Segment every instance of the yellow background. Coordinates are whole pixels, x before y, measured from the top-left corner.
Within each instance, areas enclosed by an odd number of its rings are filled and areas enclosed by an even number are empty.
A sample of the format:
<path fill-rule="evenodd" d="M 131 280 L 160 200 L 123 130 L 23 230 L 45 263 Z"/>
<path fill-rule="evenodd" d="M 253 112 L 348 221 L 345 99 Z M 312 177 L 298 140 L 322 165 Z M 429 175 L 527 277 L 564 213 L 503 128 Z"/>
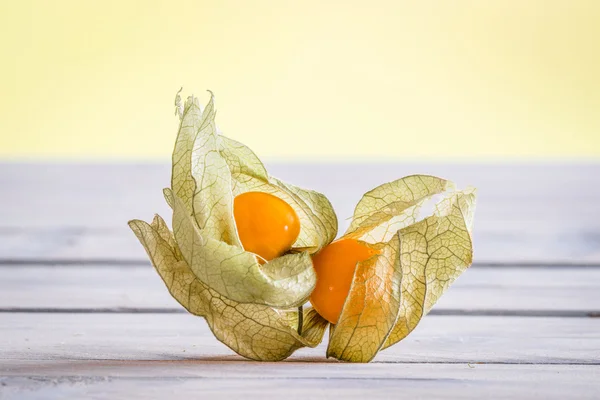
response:
<path fill-rule="evenodd" d="M 549 158 L 562 160 L 600 157 L 600 1 L 505 0 L 491 1 L 279 1 L 0 1 L 0 157 L 15 159 L 169 159 L 177 123 L 172 102 L 180 85 L 186 94 L 194 92 L 207 100 L 206 88 L 215 91 L 218 111 L 217 122 L 224 133 L 251 146 L 259 155 L 274 158 L 317 159 L 475 159 L 479 160 Z"/>

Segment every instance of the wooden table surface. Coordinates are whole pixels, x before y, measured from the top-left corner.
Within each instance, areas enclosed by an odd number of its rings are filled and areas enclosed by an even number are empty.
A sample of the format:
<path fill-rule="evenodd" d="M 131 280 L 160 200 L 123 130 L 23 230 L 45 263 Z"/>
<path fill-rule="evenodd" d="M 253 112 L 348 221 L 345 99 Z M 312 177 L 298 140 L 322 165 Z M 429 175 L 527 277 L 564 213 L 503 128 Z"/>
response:
<path fill-rule="evenodd" d="M 432 173 L 455 180 L 460 186 L 473 185 L 479 189 L 474 235 L 475 262 L 407 339 L 379 354 L 371 364 L 350 364 L 324 359 L 325 347 L 298 350 L 289 360 L 277 364 L 244 361 L 213 337 L 203 319 L 186 314 L 170 296 L 125 222 L 132 218 L 151 219 L 155 211 L 170 219 L 160 190 L 169 183 L 169 165 L 150 164 L 0 164 L 0 399 L 128 398 L 242 398 L 246 399 L 395 398 L 600 398 L 600 165 L 348 164 L 269 164 L 273 176 L 327 193 L 340 217 L 342 231 L 360 194 L 383 182 L 414 173 Z"/>

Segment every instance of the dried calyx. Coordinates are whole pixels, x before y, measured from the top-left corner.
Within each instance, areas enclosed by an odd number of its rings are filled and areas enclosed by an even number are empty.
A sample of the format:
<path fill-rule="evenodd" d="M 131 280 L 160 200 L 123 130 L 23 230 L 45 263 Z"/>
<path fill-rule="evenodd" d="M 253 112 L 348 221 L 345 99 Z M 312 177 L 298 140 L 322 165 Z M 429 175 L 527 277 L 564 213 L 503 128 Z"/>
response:
<path fill-rule="evenodd" d="M 472 262 L 471 232 L 475 201 L 475 190 L 455 191 L 451 182 L 433 176 L 415 175 L 382 185 L 365 194 L 356 207 L 350 226 L 342 238 L 332 242 L 337 234 L 337 218 L 330 203 L 323 194 L 291 185 L 270 176 L 257 156 L 244 145 L 217 133 L 213 94 L 203 111 L 192 95 L 184 104 L 177 98 L 180 125 L 174 150 L 171 186 L 163 192 L 173 211 L 172 232 L 159 215 L 149 224 L 138 219 L 129 223 L 173 297 L 192 314 L 204 317 L 217 338 L 237 353 L 250 359 L 271 361 L 284 359 L 302 346 L 314 347 L 321 342 L 327 327 L 331 325 L 327 356 L 349 361 L 368 362 L 382 349 L 390 346 L 409 334 L 447 288 Z M 422 218 L 419 212 L 424 203 L 439 194 L 445 194 L 432 215 Z M 302 307 L 310 299 L 315 308 Z"/>

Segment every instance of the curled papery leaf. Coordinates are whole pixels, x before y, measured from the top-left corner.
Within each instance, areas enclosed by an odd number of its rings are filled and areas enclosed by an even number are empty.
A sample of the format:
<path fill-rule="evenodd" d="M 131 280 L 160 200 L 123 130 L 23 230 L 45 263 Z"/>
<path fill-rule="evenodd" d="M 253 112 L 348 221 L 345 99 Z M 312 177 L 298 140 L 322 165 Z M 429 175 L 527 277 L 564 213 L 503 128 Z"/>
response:
<path fill-rule="evenodd" d="M 185 260 L 197 278 L 210 288 L 229 299 L 239 302 L 261 304 L 281 308 L 296 307 L 305 303 L 317 282 L 310 257 L 306 252 L 290 254 L 279 257 L 263 265 L 259 264 L 255 255 L 245 251 L 240 247 L 230 245 L 225 242 L 216 240 L 207 235 L 194 224 L 194 220 L 188 215 L 184 203 L 178 197 L 173 197 L 173 226 L 175 239 Z"/>
<path fill-rule="evenodd" d="M 171 188 L 163 190 L 165 198 L 173 211 L 173 233 L 158 215 L 150 225 L 140 220 L 130 221 L 130 226 L 146 250 L 153 264 L 173 297 L 191 313 L 205 317 L 216 337 L 239 354 L 255 360 L 280 360 L 290 355 L 295 349 L 305 346 L 315 346 L 321 341 L 328 323 L 312 309 L 302 308 L 315 285 L 316 278 L 310 255 L 329 242 L 337 233 L 337 220 L 329 202 L 322 194 L 294 187 L 270 177 L 260 159 L 246 146 L 219 134 L 216 127 L 213 94 L 203 111 L 195 97 L 189 96 L 183 105 L 178 92 L 175 103 L 180 120 L 173 156 Z M 291 206 L 299 217 L 301 234 L 292 249 L 286 246 L 274 258 L 263 264 L 259 263 L 256 254 L 245 251 L 240 239 L 233 210 L 235 196 L 248 191 L 263 191 L 277 196 Z"/>
<path fill-rule="evenodd" d="M 317 192 L 300 188 L 283 182 L 269 175 L 261 161 L 251 149 L 241 143 L 216 133 L 214 98 L 211 92 L 211 99 L 202 112 L 196 98 L 191 96 L 186 100 L 181 117 L 181 122 L 173 155 L 172 189 L 175 195 L 181 199 L 190 213 L 207 236 L 237 246 L 241 246 L 235 227 L 235 223 L 232 211 L 234 196 L 251 191 L 265 192 L 281 198 L 293 208 L 300 220 L 300 233 L 292 248 L 314 253 L 330 242 L 337 234 L 338 224 L 336 216 L 330 203 L 325 196 Z"/>
<path fill-rule="evenodd" d="M 398 319 L 383 347 L 388 347 L 406 337 L 417 325 L 422 317 L 426 315 L 441 296 L 456 279 L 472 264 L 473 248 L 471 232 L 476 200 L 475 190 L 471 189 L 462 192 L 452 193 L 437 205 L 434 215 L 400 231 L 401 242 L 400 257 L 403 274 L 401 289 L 401 305 Z"/>
<path fill-rule="evenodd" d="M 269 178 L 265 167 L 255 153 L 246 146 L 234 140 L 221 135 L 219 137 L 220 141 L 219 146 L 220 153 L 229 167 L 231 175 L 236 178 L 239 175 L 246 175 L 265 182 L 268 182 Z"/>
<path fill-rule="evenodd" d="M 443 193 L 453 187 L 453 183 L 444 179 L 427 175 L 412 175 L 379 186 L 365 194 L 356 206 L 351 224 L 344 235 L 344 237 L 366 241 L 370 243 L 377 243 L 386 242 L 400 229 L 413 223 L 417 220 L 421 206 L 426 200 L 437 194 Z"/>
<path fill-rule="evenodd" d="M 357 264 L 350 292 L 347 298 L 338 321 L 332 330 L 326 356 L 348 361 L 368 362 L 375 356 L 384 343 L 397 318 L 400 302 L 400 285 L 402 277 L 399 255 L 399 238 L 396 234 L 389 242 L 384 245 L 379 254 Z"/>
<path fill-rule="evenodd" d="M 233 182 L 233 195 L 254 191 L 267 193 L 279 197 L 291 206 L 299 217 L 300 223 L 300 233 L 292 248 L 298 250 L 305 250 L 312 254 L 316 252 L 334 239 L 338 230 L 338 223 L 336 215 L 330 202 L 324 195 L 315 191 L 303 189 L 286 183 L 267 174 L 265 167 L 256 155 L 247 146 L 221 135 L 221 153 L 229 166 Z"/>
<path fill-rule="evenodd" d="M 334 240 L 337 235 L 338 227 L 337 217 L 329 200 L 322 194 L 318 192 L 301 188 L 282 181 L 276 178 L 271 177 L 271 182 L 291 194 L 297 197 L 296 203 L 309 218 L 312 228 L 308 230 L 311 234 L 307 240 L 304 247 L 319 250 L 325 245 Z M 303 247 L 297 245 L 294 247 Z"/>
<path fill-rule="evenodd" d="M 434 195 L 442 193 L 453 187 L 452 183 L 436 177 L 414 175 L 379 187 L 366 194 L 357 206 L 354 219 L 344 238 L 360 239 L 381 250 L 380 254 L 358 264 L 355 271 L 352 284 L 337 324 L 332 331 L 327 355 L 341 360 L 357 362 L 368 362 L 382 349 L 388 347 L 407 336 L 455 279 L 471 265 L 473 252 L 471 233 L 475 204 L 475 189 L 458 192 L 448 192 L 436 206 L 434 214 L 421 220 L 418 212 L 425 201 Z"/>
<path fill-rule="evenodd" d="M 192 213 L 198 225 L 207 236 L 237 246 L 241 246 L 235 226 L 233 214 L 233 195 L 231 189 L 231 176 L 227 163 L 219 153 L 218 138 L 215 121 L 214 97 L 211 92 L 211 99 L 202 113 L 197 100 L 192 96 L 187 100 L 184 108 L 173 154 L 172 188 L 176 196 L 180 198 L 188 211 Z"/>
<path fill-rule="evenodd" d="M 146 250 L 154 266 L 165 283 L 169 291 L 176 300 L 191 313 L 205 318 L 216 337 L 238 354 L 251 359 L 266 361 L 278 361 L 286 358 L 297 349 L 305 346 L 314 347 L 320 343 L 328 323 L 311 309 L 304 310 L 303 326 L 298 329 L 298 311 L 276 310 L 267 306 L 236 302 L 223 296 L 200 281 L 184 259 L 180 258 L 171 233 L 158 215 L 151 224 L 138 220 L 129 221 L 130 226 Z"/>
<path fill-rule="evenodd" d="M 192 201 L 196 188 L 196 183 L 191 173 L 192 163 L 191 165 L 193 147 L 198 132 L 214 118 L 214 108 L 208 106 L 203 114 L 196 97 L 190 96 L 186 101 L 183 110 L 180 114 L 180 124 L 172 157 L 172 169 L 171 186 L 176 196 L 180 198 L 184 203 L 191 215 L 192 213 Z"/>

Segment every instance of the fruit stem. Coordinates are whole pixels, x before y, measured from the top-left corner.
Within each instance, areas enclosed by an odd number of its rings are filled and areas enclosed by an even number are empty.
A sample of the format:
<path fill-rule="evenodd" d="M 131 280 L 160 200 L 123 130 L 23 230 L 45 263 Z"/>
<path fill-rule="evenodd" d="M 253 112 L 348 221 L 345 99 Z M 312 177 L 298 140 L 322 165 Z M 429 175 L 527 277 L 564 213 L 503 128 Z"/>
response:
<path fill-rule="evenodd" d="M 302 334 L 303 318 L 303 305 L 300 305 L 298 308 L 298 326 L 297 331 L 300 336 Z"/>

